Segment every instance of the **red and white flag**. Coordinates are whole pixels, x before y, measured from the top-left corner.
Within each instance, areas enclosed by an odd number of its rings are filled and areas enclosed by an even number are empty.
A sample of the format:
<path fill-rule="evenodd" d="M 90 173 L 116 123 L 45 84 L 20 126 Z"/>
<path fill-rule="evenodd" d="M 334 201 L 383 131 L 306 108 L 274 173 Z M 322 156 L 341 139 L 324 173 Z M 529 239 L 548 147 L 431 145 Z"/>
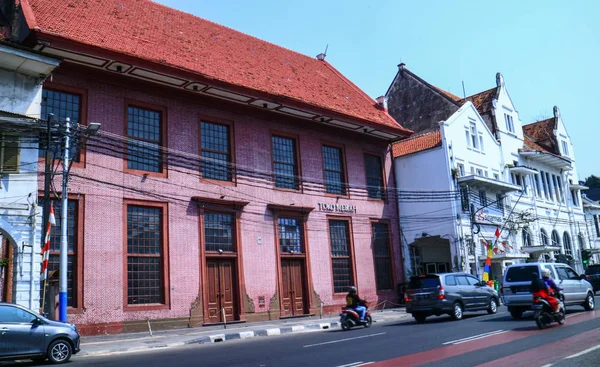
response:
<path fill-rule="evenodd" d="M 42 249 L 41 253 L 42 257 L 41 276 L 42 281 L 46 280 L 47 277 L 50 246 L 51 226 L 56 224 L 53 207 L 51 203 L 49 209 L 49 214 L 46 232 L 45 237 L 44 247 Z"/>
<path fill-rule="evenodd" d="M 496 228 L 495 235 L 496 238 L 499 238 L 500 236 L 500 232 L 499 228 Z"/>

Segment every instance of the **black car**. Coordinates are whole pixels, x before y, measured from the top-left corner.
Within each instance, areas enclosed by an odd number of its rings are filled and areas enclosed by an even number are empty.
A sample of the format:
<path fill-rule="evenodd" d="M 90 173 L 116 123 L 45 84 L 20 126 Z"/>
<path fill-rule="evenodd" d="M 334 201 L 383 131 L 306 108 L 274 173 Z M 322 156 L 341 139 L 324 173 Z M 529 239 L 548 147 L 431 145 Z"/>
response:
<path fill-rule="evenodd" d="M 593 287 L 593 291 L 596 292 L 600 290 L 600 264 L 596 264 L 592 265 L 589 265 L 584 273 L 588 276 L 587 279 L 592 285 Z"/>

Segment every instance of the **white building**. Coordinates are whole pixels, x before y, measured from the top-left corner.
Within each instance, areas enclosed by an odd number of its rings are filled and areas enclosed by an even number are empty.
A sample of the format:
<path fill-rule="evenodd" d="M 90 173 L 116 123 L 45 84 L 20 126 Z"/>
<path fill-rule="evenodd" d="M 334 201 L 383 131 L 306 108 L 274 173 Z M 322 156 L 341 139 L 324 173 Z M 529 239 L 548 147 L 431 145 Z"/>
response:
<path fill-rule="evenodd" d="M 507 264 L 526 261 L 568 261 L 581 272 L 580 248 L 588 242 L 579 190 L 585 188 L 578 185 L 573 148 L 557 108 L 553 118 L 524 126 L 506 88 L 502 75 L 497 74 L 496 87 L 466 98 L 457 97 L 426 82 L 402 65 L 386 95 L 390 114 L 408 128 L 416 132 L 413 138 L 394 144 L 395 169 L 399 191 L 400 223 L 408 269 L 417 272 L 468 271 L 482 275 L 488 242 L 495 243 L 492 265 L 492 277 L 500 278 Z M 496 229 L 500 230 L 500 239 L 495 240 Z"/>
<path fill-rule="evenodd" d="M 9 265 L 0 267 L 0 300 L 17 303 L 36 310 L 39 308 L 40 273 L 41 210 L 37 207 L 38 185 L 38 146 L 40 106 L 43 81 L 58 64 L 58 60 L 0 43 L 0 232 L 2 240 L 0 247 L 0 260 L 9 260 Z"/>

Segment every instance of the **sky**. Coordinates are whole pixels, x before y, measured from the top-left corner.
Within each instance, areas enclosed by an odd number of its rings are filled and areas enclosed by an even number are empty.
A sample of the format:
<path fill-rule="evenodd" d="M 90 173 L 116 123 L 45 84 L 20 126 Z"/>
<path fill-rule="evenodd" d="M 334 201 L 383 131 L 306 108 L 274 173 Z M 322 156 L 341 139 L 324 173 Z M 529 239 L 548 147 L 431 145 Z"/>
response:
<path fill-rule="evenodd" d="M 600 122 L 595 110 L 600 104 L 600 77 L 597 69 L 600 64 L 600 1 L 590 0 L 560 1 L 550 0 L 506 1 L 420 0 L 407 1 L 395 0 L 364 1 L 310 0 L 292 1 L 270 0 L 228 0 L 224 1 L 188 0 L 156 0 L 163 4 L 198 16 L 309 56 L 314 56 L 327 50 L 326 60 L 373 98 L 384 95 L 396 73 L 398 64 L 403 61 L 409 69 L 430 83 L 460 96 L 464 82 L 467 96 L 495 87 L 495 74 L 501 71 L 507 88 L 524 124 L 553 116 L 553 106 L 558 106 L 574 147 L 577 169 L 581 181 L 592 174 L 600 176 L 599 154 L 596 145 L 600 136 Z"/>

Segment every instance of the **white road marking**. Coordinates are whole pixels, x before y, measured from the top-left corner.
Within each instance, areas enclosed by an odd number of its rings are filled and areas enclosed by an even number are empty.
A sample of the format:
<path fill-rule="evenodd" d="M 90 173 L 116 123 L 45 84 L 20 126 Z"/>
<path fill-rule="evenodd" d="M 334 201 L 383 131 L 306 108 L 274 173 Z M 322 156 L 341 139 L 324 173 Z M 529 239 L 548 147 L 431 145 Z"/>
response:
<path fill-rule="evenodd" d="M 308 345 L 302 346 L 305 348 L 317 346 L 324 345 L 332 344 L 346 341 L 359 339 L 376 336 L 382 335 L 386 334 L 386 332 L 382 332 L 382 333 L 371 334 L 352 338 L 348 338 L 332 341 L 315 344 Z"/>
<path fill-rule="evenodd" d="M 491 332 L 490 332 L 473 336 L 456 340 L 451 341 L 443 343 L 443 345 L 454 344 L 459 344 L 471 341 L 480 339 L 491 336 L 496 335 L 503 333 L 508 332 L 508 330 L 499 330 Z"/>
<path fill-rule="evenodd" d="M 565 359 L 575 358 L 593 351 L 597 349 L 600 349 L 600 345 L 598 345 L 587 349 L 580 352 L 564 358 Z"/>
<path fill-rule="evenodd" d="M 365 362 L 359 361 L 361 362 L 356 362 L 348 364 L 336 366 L 337 367 L 356 367 L 365 366 L 373 363 L 375 362 Z"/>
<path fill-rule="evenodd" d="M 540 367 L 550 367 L 554 364 L 550 363 L 548 364 L 547 364 L 543 366 Z"/>

